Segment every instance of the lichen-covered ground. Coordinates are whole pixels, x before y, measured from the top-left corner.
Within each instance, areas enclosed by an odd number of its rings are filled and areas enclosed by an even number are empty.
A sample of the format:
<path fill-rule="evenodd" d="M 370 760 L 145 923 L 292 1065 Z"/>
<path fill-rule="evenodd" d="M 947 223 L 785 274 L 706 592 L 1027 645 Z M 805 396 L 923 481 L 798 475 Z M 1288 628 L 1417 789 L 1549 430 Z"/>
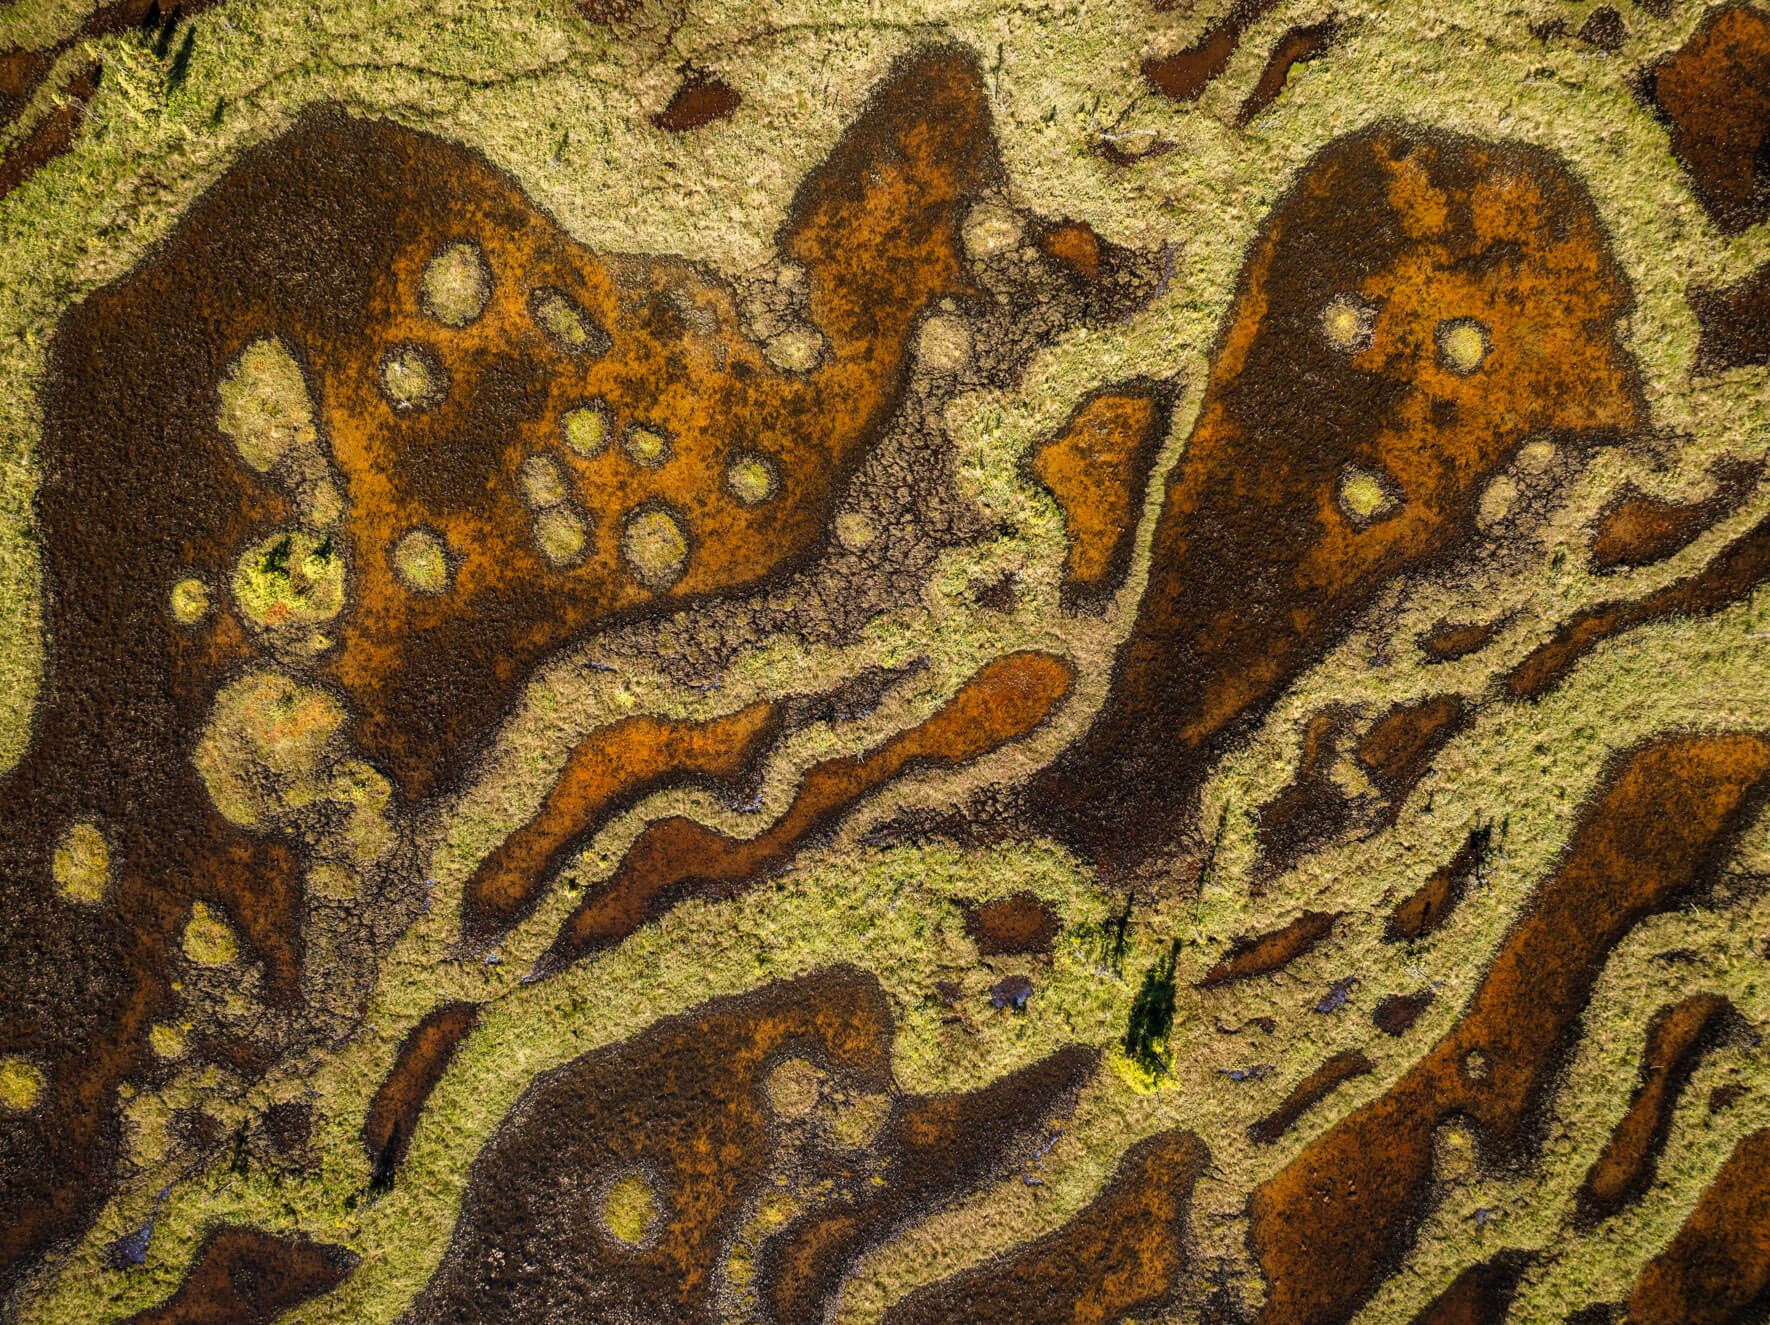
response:
<path fill-rule="evenodd" d="M 1050 4 L 219 0 L 174 6 L 15 0 L 0 13 L 0 758 L 0 1314 L 29 1322 L 142 1321 L 1749 1321 L 1770 1304 L 1770 823 L 1770 593 L 1770 10 L 1748 4 Z"/>

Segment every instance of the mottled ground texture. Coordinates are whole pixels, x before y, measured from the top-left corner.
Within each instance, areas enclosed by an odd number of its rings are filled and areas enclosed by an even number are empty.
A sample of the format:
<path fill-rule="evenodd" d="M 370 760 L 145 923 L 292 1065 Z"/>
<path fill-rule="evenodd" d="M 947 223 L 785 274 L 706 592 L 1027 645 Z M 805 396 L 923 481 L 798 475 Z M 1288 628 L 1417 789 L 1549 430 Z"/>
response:
<path fill-rule="evenodd" d="M 12 0 L 0 25 L 0 1318 L 29 1323 L 913 1325 L 1755 1322 L 1770 1309 L 1770 7 L 1663 0 L 980 3 L 814 0 Z"/>

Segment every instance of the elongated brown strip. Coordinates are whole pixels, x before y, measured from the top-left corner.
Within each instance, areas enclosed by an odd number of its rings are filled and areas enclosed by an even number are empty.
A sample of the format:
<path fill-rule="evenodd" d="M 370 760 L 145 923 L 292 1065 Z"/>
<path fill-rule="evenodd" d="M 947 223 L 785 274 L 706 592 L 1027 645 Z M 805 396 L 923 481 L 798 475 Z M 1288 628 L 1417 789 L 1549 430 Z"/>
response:
<path fill-rule="evenodd" d="M 1466 1114 L 1493 1155 L 1515 1161 L 1531 1149 L 1531 1122 L 1552 1084 L 1608 953 L 1642 918 L 1679 904 L 1706 873 L 1770 773 L 1770 741 L 1753 734 L 1662 737 L 1619 758 L 1580 818 L 1561 863 L 1512 927 L 1456 1026 L 1385 1094 L 1341 1119 L 1251 1195 L 1249 1243 L 1269 1282 L 1260 1325 L 1325 1325 L 1349 1318 L 1411 1246 L 1430 1184 L 1434 1128 L 1453 1113 Z"/>
<path fill-rule="evenodd" d="M 450 1002 L 430 1011 L 403 1040 L 394 1063 L 372 1100 L 361 1131 L 361 1140 L 372 1162 L 374 1180 L 386 1182 L 403 1162 L 420 1116 L 431 1092 L 441 1079 L 460 1044 L 478 1023 L 479 1005 L 471 1002 Z"/>
<path fill-rule="evenodd" d="M 303 1236 L 284 1237 L 254 1228 L 224 1226 L 208 1234 L 176 1292 L 162 1304 L 129 1317 L 125 1325 L 265 1325 L 298 1304 L 334 1289 L 353 1273 L 359 1258 L 342 1246 L 314 1242 Z"/>
<path fill-rule="evenodd" d="M 1194 46 L 1167 56 L 1146 58 L 1141 65 L 1142 75 L 1153 87 L 1171 100 L 1189 102 L 1197 100 L 1209 85 L 1226 70 L 1246 28 L 1273 6 L 1276 0 L 1239 0 L 1227 15 L 1208 26 Z"/>
<path fill-rule="evenodd" d="M 71 149 L 87 101 L 96 93 L 102 67 L 94 60 L 75 76 L 65 90 L 63 102 L 45 114 L 23 139 L 11 146 L 0 158 L 0 199 L 31 177 L 37 170 Z"/>
<path fill-rule="evenodd" d="M 1315 946 L 1331 929 L 1338 914 L 1308 911 L 1284 926 L 1260 935 L 1236 940 L 1225 958 L 1210 969 L 1199 983 L 1201 987 L 1209 987 L 1274 971 L 1294 960 Z"/>
<path fill-rule="evenodd" d="M 1521 1276 L 1533 1258 L 1526 1251 L 1509 1250 L 1462 1271 L 1445 1290 L 1414 1317 L 1412 1325 L 1504 1325 Z"/>
<path fill-rule="evenodd" d="M 1492 831 L 1484 824 L 1471 831 L 1452 860 L 1436 871 L 1421 887 L 1397 904 L 1391 914 L 1384 937 L 1388 941 L 1414 940 L 1425 936 L 1443 924 L 1462 897 L 1467 885 L 1484 858 Z"/>
<path fill-rule="evenodd" d="M 629 850 L 613 877 L 583 902 L 566 921 L 541 967 L 552 970 L 617 943 L 688 895 L 731 896 L 786 862 L 810 834 L 830 829 L 866 797 L 909 769 L 954 767 L 1027 735 L 1053 712 L 1068 694 L 1074 673 L 1067 661 L 1049 654 L 1025 650 L 985 664 L 936 714 L 866 754 L 827 760 L 807 772 L 790 807 L 773 825 L 753 839 L 734 839 L 687 818 L 673 817 L 652 824 Z"/>
<path fill-rule="evenodd" d="M 1298 1084 L 1272 1113 L 1250 1126 L 1249 1137 L 1258 1144 L 1272 1144 L 1308 1110 L 1325 1098 L 1347 1079 L 1373 1071 L 1373 1063 L 1361 1052 L 1351 1051 L 1333 1055 Z"/>
<path fill-rule="evenodd" d="M 1761 1303 L 1770 1290 L 1770 1128 L 1748 1135 L 1735 1148 L 1669 1245 L 1642 1270 L 1630 1297 L 1627 1317 L 1631 1325 L 1725 1325 L 1746 1319 L 1745 1309 Z"/>
<path fill-rule="evenodd" d="M 1341 25 L 1331 18 L 1319 23 L 1293 27 L 1284 33 L 1274 47 L 1255 86 L 1244 100 L 1235 118 L 1236 127 L 1244 127 L 1277 100 L 1282 92 L 1295 65 L 1313 60 L 1325 52 L 1338 34 Z"/>
<path fill-rule="evenodd" d="M 1722 288 L 1696 288 L 1689 291 L 1688 301 L 1700 328 L 1693 373 L 1709 377 L 1736 368 L 1770 363 L 1770 263 L 1766 263 L 1739 282 Z"/>
<path fill-rule="evenodd" d="M 1602 604 L 1580 611 L 1513 669 L 1505 685 L 1513 699 L 1539 698 L 1567 675 L 1585 654 L 1604 640 L 1643 624 L 1674 616 L 1710 615 L 1740 600 L 1770 573 L 1770 519 L 1765 519 L 1730 544 L 1699 571 L 1639 599 Z"/>
<path fill-rule="evenodd" d="M 1182 1238 L 1192 1190 L 1210 1155 L 1205 1145 L 1192 1133 L 1175 1130 L 1150 1137 L 1126 1151 L 1108 1185 L 1070 1222 L 1037 1240 L 975 1268 L 929 1286 L 898 1302 L 884 1317 L 884 1325 L 964 1325 L 993 1320 L 1026 1325 L 1109 1325 L 1133 1311 L 1161 1306 L 1171 1298 L 1186 1262 Z"/>
<path fill-rule="evenodd" d="M 1587 1173 L 1577 1198 L 1583 1216 L 1603 1219 L 1649 1187 L 1656 1172 L 1656 1158 L 1664 1144 L 1676 1102 L 1689 1078 L 1702 1045 L 1732 1006 L 1725 997 L 1705 992 L 1659 1009 L 1648 1025 L 1642 1065 L 1642 1080 L 1604 1149 Z"/>
<path fill-rule="evenodd" d="M 533 817 L 483 860 L 466 885 L 461 926 L 465 937 L 487 937 L 525 918 L 543 895 L 547 881 L 613 814 L 666 785 L 692 779 L 733 784 L 746 774 L 780 729 L 780 707 L 762 700 L 731 714 L 704 721 L 635 716 L 595 729 L 574 749 L 558 779 Z"/>
<path fill-rule="evenodd" d="M 1430 664 L 1451 661 L 1477 651 L 1493 639 L 1502 623 L 1498 621 L 1467 623 L 1440 621 L 1419 638 L 1418 643 L 1422 653 Z"/>
<path fill-rule="evenodd" d="M 1668 502 L 1646 496 L 1630 486 L 1607 506 L 1600 516 L 1591 545 L 1592 566 L 1598 570 L 1645 565 L 1663 559 L 1682 549 L 1709 527 L 1737 510 L 1754 488 L 1763 472 L 1763 464 L 1731 459 L 1715 466 L 1716 489 L 1711 497 L 1692 503 Z"/>
<path fill-rule="evenodd" d="M 1458 730 L 1467 715 L 1467 706 L 1460 695 L 1445 694 L 1393 707 L 1379 719 L 1354 748 L 1355 757 L 1367 769 L 1398 812 L 1403 801 L 1424 774 L 1437 751 Z"/>

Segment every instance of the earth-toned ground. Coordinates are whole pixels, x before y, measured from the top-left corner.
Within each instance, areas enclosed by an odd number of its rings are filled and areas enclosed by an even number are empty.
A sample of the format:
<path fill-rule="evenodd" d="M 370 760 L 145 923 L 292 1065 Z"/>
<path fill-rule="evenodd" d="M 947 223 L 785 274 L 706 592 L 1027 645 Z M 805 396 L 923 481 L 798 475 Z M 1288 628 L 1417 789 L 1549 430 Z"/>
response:
<path fill-rule="evenodd" d="M 1052 3 L 357 0 L 12 0 L 0 27 L 0 1317 L 29 1322 L 1298 1322 L 1749 1322 L 1770 1310 L 1770 186 L 1770 10 L 1756 4 Z"/>

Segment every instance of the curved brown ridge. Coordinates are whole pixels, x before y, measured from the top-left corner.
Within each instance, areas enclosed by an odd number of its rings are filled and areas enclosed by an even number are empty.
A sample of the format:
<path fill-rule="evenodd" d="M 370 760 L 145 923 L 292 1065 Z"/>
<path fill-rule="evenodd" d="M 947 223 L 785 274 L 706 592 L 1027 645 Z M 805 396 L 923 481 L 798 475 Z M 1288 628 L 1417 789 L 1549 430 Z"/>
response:
<path fill-rule="evenodd" d="M 1297 64 L 1312 61 L 1327 51 L 1340 32 L 1341 24 L 1332 17 L 1319 23 L 1292 27 L 1283 34 L 1273 48 L 1255 85 L 1244 100 L 1235 117 L 1236 127 L 1245 127 L 1256 117 L 1275 102 L 1286 86 L 1290 73 Z"/>
<path fill-rule="evenodd" d="M 1334 141 L 1306 164 L 1253 243 L 1214 355 L 1199 419 L 1167 486 L 1139 616 L 1117 659 L 1111 694 L 1086 736 L 1031 783 L 1027 811 L 1034 825 L 1100 865 L 1134 867 L 1172 847 L 1191 821 L 1197 789 L 1222 750 L 1318 658 L 1393 575 L 1450 554 L 1473 533 L 1475 508 L 1488 482 L 1528 438 L 1546 433 L 1608 433 L 1640 427 L 1646 416 L 1634 366 L 1616 333 L 1633 300 L 1588 194 L 1556 158 L 1531 146 L 1486 143 L 1437 131 L 1384 125 Z"/>
<path fill-rule="evenodd" d="M 1277 0 L 1237 0 L 1228 14 L 1207 26 L 1194 46 L 1166 56 L 1145 58 L 1141 66 L 1142 75 L 1153 87 L 1172 100 L 1189 102 L 1197 100 L 1211 83 L 1225 71 L 1240 42 L 1245 29 L 1273 7 Z M 1173 7 L 1173 3 L 1157 0 L 1156 9 L 1161 10 Z"/>
<path fill-rule="evenodd" d="M 207 1234 L 175 1294 L 165 1302 L 128 1318 L 124 1325 L 266 1325 L 299 1303 L 334 1289 L 352 1274 L 359 1258 L 341 1246 L 313 1242 L 304 1236 L 284 1237 L 253 1228 L 222 1227 Z"/>
<path fill-rule="evenodd" d="M 948 1200 L 996 1169 L 1006 1154 L 1094 1069 L 1095 1051 L 1075 1047 L 969 1095 L 910 1097 L 894 1093 L 889 1065 L 894 1021 L 877 978 L 846 966 L 708 1003 L 653 1025 L 629 1041 L 593 1051 L 534 1080 L 472 1165 L 450 1248 L 405 1318 L 409 1325 L 550 1318 L 664 1320 L 686 1324 L 719 1321 L 717 1271 L 746 1212 L 771 1170 L 777 1124 L 764 1083 L 785 1058 L 805 1057 L 862 1094 L 892 1094 L 888 1118 L 861 1171 L 833 1170 L 838 1195 L 821 1213 L 845 1212 L 843 1248 L 825 1241 L 794 1263 L 834 1282 L 852 1258 L 910 1211 Z M 599 1197 L 613 1181 L 638 1176 L 651 1191 L 658 1214 L 634 1241 L 604 1222 Z M 797 1233 L 794 1223 L 764 1246 Z"/>
<path fill-rule="evenodd" d="M 459 1046 L 478 1024 L 479 1004 L 461 1001 L 444 1004 L 428 1013 L 403 1039 L 391 1068 L 372 1099 L 361 1130 L 361 1139 L 373 1166 L 373 1179 L 384 1183 L 403 1162 L 428 1097 L 440 1081 Z"/>
<path fill-rule="evenodd" d="M 1690 177 L 1695 194 L 1719 230 L 1732 235 L 1770 215 L 1770 154 L 1764 149 L 1770 141 L 1770 14 L 1751 6 L 1735 4 L 1711 13 L 1681 49 L 1649 70 L 1646 87 L 1651 106 L 1671 125 L 1671 152 Z"/>
<path fill-rule="evenodd" d="M 1491 827 L 1482 824 L 1471 831 L 1451 861 L 1437 870 L 1425 883 L 1393 908 L 1383 936 L 1389 941 L 1416 940 L 1431 933 L 1444 923 L 1462 898 L 1470 881 L 1475 877 L 1485 858 L 1491 835 Z"/>
<path fill-rule="evenodd" d="M 1281 968 L 1310 950 L 1330 932 L 1339 913 L 1307 911 L 1285 925 L 1260 935 L 1238 938 L 1232 942 L 1229 953 L 1208 971 L 1199 982 L 1200 987 L 1207 987 L 1269 973 Z"/>
<path fill-rule="evenodd" d="M 1295 1086 L 1274 1111 L 1250 1126 L 1248 1136 L 1258 1144 L 1271 1144 L 1277 1141 L 1303 1114 L 1330 1094 L 1341 1084 L 1352 1077 L 1370 1073 L 1375 1065 L 1362 1052 L 1348 1051 L 1333 1055 Z"/>
<path fill-rule="evenodd" d="M 1741 1139 L 1698 1201 L 1695 1208 L 1666 1249 L 1648 1263 L 1637 1280 L 1627 1307 L 1630 1325 L 1729 1325 L 1755 1318 L 1751 1309 L 1770 1305 L 1770 1128 Z"/>
<path fill-rule="evenodd" d="M 1648 1024 L 1642 1063 L 1642 1079 L 1604 1149 L 1588 1171 L 1577 1197 L 1583 1215 L 1595 1219 L 1609 1216 L 1647 1188 L 1655 1177 L 1657 1156 L 1665 1142 L 1673 1110 L 1703 1046 L 1732 1007 L 1726 997 L 1700 993 L 1660 1009 Z"/>
<path fill-rule="evenodd" d="M 1067 696 L 1074 672 L 1068 663 L 1052 655 L 1027 650 L 996 659 L 982 667 L 931 717 L 863 755 L 830 759 L 806 771 L 791 805 L 773 825 L 752 839 L 736 839 L 680 815 L 652 822 L 633 844 L 611 878 L 594 889 L 565 922 L 540 966 L 554 971 L 581 957 L 615 945 L 687 896 L 727 897 L 746 889 L 788 860 L 809 835 L 833 828 L 860 800 L 909 769 L 955 767 L 1020 738 L 1041 724 Z"/>
<path fill-rule="evenodd" d="M 728 288 L 679 259 L 601 257 L 577 245 L 477 153 L 392 124 L 316 109 L 281 138 L 245 153 L 132 274 L 92 294 L 64 318 L 51 348 L 39 498 L 48 663 L 28 752 L 0 787 L 0 949 L 0 1048 L 29 1056 L 51 1078 L 37 1116 L 0 1118 L 0 1270 L 10 1281 L 48 1243 L 79 1231 L 109 1189 L 118 1083 L 153 1070 L 145 1032 L 170 1004 L 165 957 L 195 898 L 219 908 L 266 967 L 271 996 L 291 1004 L 300 990 L 302 885 L 294 847 L 223 818 L 189 759 L 220 686 L 253 659 L 343 702 L 352 741 L 410 802 L 460 778 L 540 659 L 604 623 L 767 581 L 816 551 L 837 495 L 902 393 L 910 335 L 929 301 L 966 291 L 957 226 L 968 199 L 999 173 L 983 85 L 971 56 L 927 47 L 904 59 L 796 195 L 779 249 L 810 273 L 811 315 L 827 351 L 807 373 L 779 372 L 743 332 Z M 218 389 L 248 347 L 273 341 L 294 359 L 315 406 L 317 464 L 343 500 L 341 517 L 292 459 L 258 474 L 218 425 Z M 323 629 L 246 629 L 229 590 L 238 557 L 261 544 L 268 574 L 281 536 L 312 537 L 345 576 L 346 605 Z M 48 862 L 63 830 L 87 821 L 107 837 L 113 876 L 103 905 L 75 906 L 56 894 Z M 430 262 L 469 244 L 485 277 L 483 309 L 446 325 L 423 294 Z M 426 591 L 402 582 L 395 549 L 414 531 L 435 540 Z M 211 610 L 193 625 L 175 622 L 167 603 L 185 577 L 206 584 Z M 742 450 L 776 481 L 726 490 Z M 598 410 L 602 429 L 567 430 L 568 410 Z M 542 536 L 576 521 L 582 545 Z"/>
<path fill-rule="evenodd" d="M 1649 564 L 1675 554 L 1715 523 L 1738 510 L 1758 483 L 1764 468 L 1763 463 L 1733 459 L 1720 462 L 1714 468 L 1716 490 L 1709 498 L 1689 503 L 1668 502 L 1646 496 L 1630 485 L 1601 511 L 1590 546 L 1592 566 L 1601 571 L 1623 566 L 1634 567 Z"/>
<path fill-rule="evenodd" d="M 1251 1199 L 1249 1242 L 1269 1282 L 1261 1325 L 1323 1325 L 1352 1315 L 1409 1246 L 1431 1189 L 1433 1129 L 1452 1114 L 1465 1113 L 1480 1133 L 1485 1151 L 1504 1161 L 1531 1150 L 1532 1128 L 1610 949 L 1642 919 L 1686 899 L 1763 787 L 1770 768 L 1770 741 L 1754 735 L 1664 736 L 1615 760 L 1601 789 L 1581 815 L 1561 862 L 1507 935 L 1458 1023 L 1385 1094 L 1343 1118 L 1309 1144 L 1286 1168 L 1256 1189 Z"/>
<path fill-rule="evenodd" d="M 922 1289 L 896 1304 L 883 1319 L 883 1325 L 972 1325 L 985 1321 L 1011 1321 L 1019 1325 L 1111 1325 L 1131 1312 L 1159 1307 L 1171 1300 L 1185 1265 L 1183 1242 L 1191 1192 L 1210 1157 L 1205 1145 L 1192 1133 L 1175 1130 L 1151 1137 L 1126 1150 L 1108 1184 L 1075 1218 L 1057 1230 L 976 1267 Z"/>

